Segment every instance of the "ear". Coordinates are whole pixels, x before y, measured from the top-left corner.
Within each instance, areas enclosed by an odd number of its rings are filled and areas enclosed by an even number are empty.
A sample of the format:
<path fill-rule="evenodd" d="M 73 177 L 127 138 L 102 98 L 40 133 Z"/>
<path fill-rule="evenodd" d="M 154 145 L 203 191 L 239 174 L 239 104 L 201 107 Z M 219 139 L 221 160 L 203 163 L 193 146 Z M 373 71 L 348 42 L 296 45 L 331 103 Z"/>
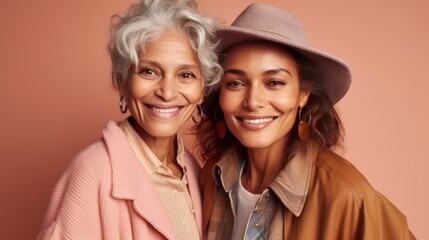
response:
<path fill-rule="evenodd" d="M 127 82 L 123 80 L 121 75 L 118 73 L 116 73 L 114 77 L 114 81 L 115 81 L 117 88 L 118 86 L 119 94 L 122 95 L 126 95 L 126 91 L 125 82 Z"/>
<path fill-rule="evenodd" d="M 299 104 L 300 108 L 302 108 L 307 104 L 309 96 L 310 96 L 310 91 L 306 90 L 302 90 L 300 94 L 300 100 Z"/>

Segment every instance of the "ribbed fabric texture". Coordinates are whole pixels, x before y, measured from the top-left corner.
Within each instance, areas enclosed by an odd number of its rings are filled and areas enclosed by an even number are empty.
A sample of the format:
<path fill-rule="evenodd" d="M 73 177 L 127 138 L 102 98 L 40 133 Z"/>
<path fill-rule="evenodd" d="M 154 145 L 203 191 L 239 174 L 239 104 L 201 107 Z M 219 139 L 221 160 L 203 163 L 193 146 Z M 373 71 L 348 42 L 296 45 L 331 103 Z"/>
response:
<path fill-rule="evenodd" d="M 180 239 L 176 235 L 168 214 L 164 210 L 159 197 L 140 162 L 136 157 L 124 133 L 114 122 L 109 122 L 103 133 L 103 138 L 79 153 L 61 177 L 52 194 L 51 200 L 42 226 L 42 230 L 37 237 L 38 240 L 47 239 L 111 240 L 142 239 Z M 198 234 L 195 238 L 201 237 L 201 197 L 198 184 L 199 170 L 197 163 L 188 154 L 184 154 L 184 164 L 187 170 L 188 186 L 198 227 Z"/>

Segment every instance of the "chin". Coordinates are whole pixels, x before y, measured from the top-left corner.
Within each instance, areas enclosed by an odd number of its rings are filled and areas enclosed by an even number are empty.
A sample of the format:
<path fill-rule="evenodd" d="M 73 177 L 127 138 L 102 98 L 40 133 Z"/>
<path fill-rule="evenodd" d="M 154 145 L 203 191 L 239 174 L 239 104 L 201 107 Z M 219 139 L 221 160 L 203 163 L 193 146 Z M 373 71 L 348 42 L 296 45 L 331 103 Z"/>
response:
<path fill-rule="evenodd" d="M 259 141 L 251 141 L 248 139 L 245 141 L 240 141 L 242 145 L 246 147 L 247 148 L 263 148 L 270 147 L 268 146 L 272 145 L 272 143 L 264 141 L 263 142 Z"/>
<path fill-rule="evenodd" d="M 150 135 L 155 138 L 160 138 L 171 137 L 175 136 L 177 132 L 174 132 L 171 131 L 167 132 L 157 132 Z"/>
<path fill-rule="evenodd" d="M 171 137 L 175 135 L 178 131 L 178 129 L 166 128 L 168 129 L 163 128 L 159 128 L 155 129 L 153 128 L 149 130 L 151 131 L 147 131 L 147 133 L 153 137 L 158 138 L 156 137 L 162 138 L 167 137 Z"/>

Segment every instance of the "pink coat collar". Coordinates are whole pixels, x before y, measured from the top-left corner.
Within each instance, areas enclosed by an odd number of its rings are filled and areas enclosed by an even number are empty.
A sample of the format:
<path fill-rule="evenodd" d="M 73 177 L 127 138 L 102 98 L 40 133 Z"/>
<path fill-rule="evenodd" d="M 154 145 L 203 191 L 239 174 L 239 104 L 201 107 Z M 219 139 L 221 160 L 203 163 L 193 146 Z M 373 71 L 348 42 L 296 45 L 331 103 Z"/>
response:
<path fill-rule="evenodd" d="M 162 205 L 157 193 L 146 174 L 141 164 L 135 155 L 129 142 L 127 137 L 114 121 L 110 121 L 103 133 L 103 138 L 107 146 L 110 157 L 112 169 L 112 196 L 119 199 L 133 200 L 134 209 L 145 219 L 168 238 L 175 239 L 172 224 Z M 189 153 L 185 152 L 184 159 L 184 163 L 188 172 L 188 186 L 193 204 L 201 239 L 202 228 L 201 211 L 201 194 L 198 181 L 200 169 Z"/>

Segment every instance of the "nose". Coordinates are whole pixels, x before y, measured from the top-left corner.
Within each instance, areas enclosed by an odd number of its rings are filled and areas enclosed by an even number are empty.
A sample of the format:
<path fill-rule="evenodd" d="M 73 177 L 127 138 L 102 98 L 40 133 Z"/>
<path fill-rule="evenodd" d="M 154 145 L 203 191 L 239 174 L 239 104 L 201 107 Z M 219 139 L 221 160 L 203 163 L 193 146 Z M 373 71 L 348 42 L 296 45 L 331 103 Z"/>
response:
<path fill-rule="evenodd" d="M 177 86 L 175 80 L 176 79 L 172 76 L 164 76 L 161 80 L 160 78 L 159 84 L 156 90 L 155 91 L 155 95 L 161 98 L 165 101 L 170 101 L 176 97 L 177 95 Z"/>
<path fill-rule="evenodd" d="M 258 86 L 252 85 L 253 86 L 249 86 L 249 87 L 244 100 L 243 103 L 243 107 L 248 108 L 251 110 L 256 110 L 256 109 L 264 107 L 266 104 L 266 100 L 264 90 L 259 88 Z"/>

